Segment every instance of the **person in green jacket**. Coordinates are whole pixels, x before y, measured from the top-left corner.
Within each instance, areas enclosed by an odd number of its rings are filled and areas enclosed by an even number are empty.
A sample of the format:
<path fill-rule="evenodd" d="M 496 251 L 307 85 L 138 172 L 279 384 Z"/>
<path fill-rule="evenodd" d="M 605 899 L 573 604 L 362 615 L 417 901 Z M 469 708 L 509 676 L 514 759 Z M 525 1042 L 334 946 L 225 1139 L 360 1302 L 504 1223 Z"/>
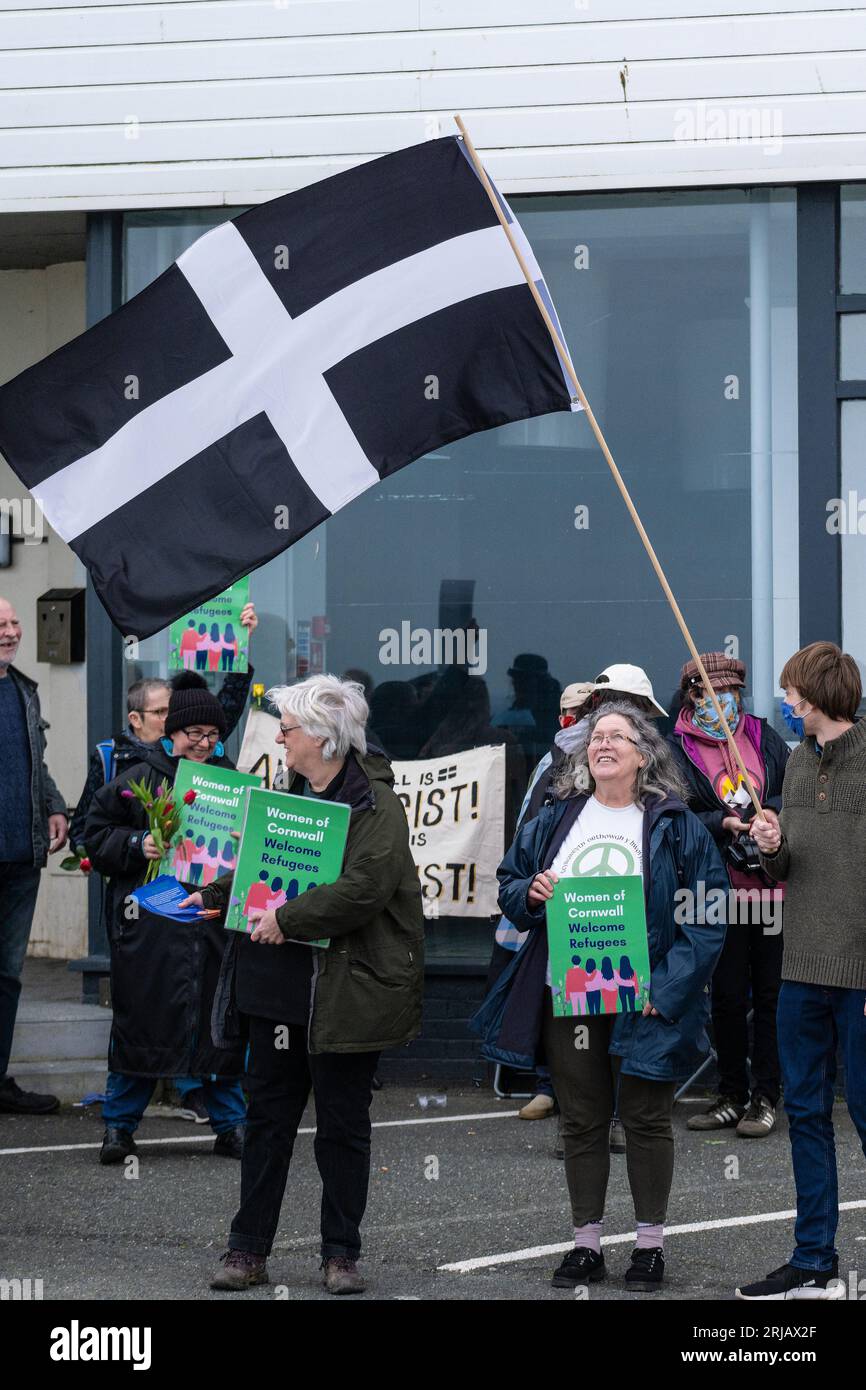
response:
<path fill-rule="evenodd" d="M 381 1051 L 408 1042 L 420 1032 L 423 990 L 423 916 L 420 883 L 411 853 L 406 813 L 394 790 L 389 759 L 365 743 L 368 708 L 361 685 L 326 674 L 267 692 L 282 718 L 277 738 L 289 776 L 288 792 L 350 804 L 351 816 L 342 874 L 334 883 L 314 886 L 260 916 L 253 933 L 235 935 L 227 948 L 221 996 L 227 1007 L 215 1010 L 215 1034 L 226 1034 L 234 1015 L 248 1035 L 247 1084 L 249 1103 L 241 1176 L 241 1201 L 212 1289 L 237 1290 L 268 1281 L 266 1261 L 275 1236 L 295 1138 L 311 1089 L 315 1097 L 317 1121 L 315 1155 L 323 1186 L 321 1217 L 323 1284 L 333 1294 L 361 1293 L 366 1285 L 356 1266 L 361 1247 L 359 1231 L 369 1186 L 372 1083 Z M 186 900 L 187 904 L 226 909 L 232 880 L 227 875 Z M 305 944 L 328 938 L 328 950 Z"/>

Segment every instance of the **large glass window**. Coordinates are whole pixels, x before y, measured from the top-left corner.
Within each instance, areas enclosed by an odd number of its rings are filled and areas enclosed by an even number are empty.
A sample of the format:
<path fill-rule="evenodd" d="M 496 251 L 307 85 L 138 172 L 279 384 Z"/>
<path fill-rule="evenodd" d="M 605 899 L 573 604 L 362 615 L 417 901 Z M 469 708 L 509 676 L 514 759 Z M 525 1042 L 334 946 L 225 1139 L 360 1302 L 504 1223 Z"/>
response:
<path fill-rule="evenodd" d="M 844 649 L 856 657 L 862 673 L 866 674 L 866 611 L 862 600 L 866 588 L 866 458 L 863 453 L 866 427 L 866 392 L 861 385 L 866 379 L 866 314 L 861 312 L 866 291 L 866 185 L 846 185 L 840 189 L 840 224 L 839 291 L 859 298 L 840 301 L 839 330 L 839 377 L 853 397 L 840 402 L 841 495 L 831 506 L 831 525 L 839 535 L 842 548 L 842 624 Z"/>
<path fill-rule="evenodd" d="M 561 686 L 594 677 L 610 662 L 643 665 L 663 706 L 672 704 L 687 649 L 585 417 L 562 413 L 476 435 L 415 463 L 366 493 L 290 550 L 252 575 L 252 593 L 262 620 L 252 650 L 257 679 L 274 684 L 316 670 L 363 672 L 370 686 L 372 727 L 393 757 L 413 757 L 504 740 L 509 750 L 511 819 L 529 771 L 552 742 Z M 796 306 L 795 196 L 786 190 L 514 198 L 513 202 L 557 304 L 579 376 L 700 649 L 728 649 L 748 665 L 748 702 L 758 713 L 776 718 L 776 675 L 798 642 Z M 126 291 L 138 291 L 202 231 L 234 212 L 127 215 Z M 411 634 L 478 626 L 477 672 L 435 658 L 416 665 Z M 465 934 L 442 921 L 439 936 L 481 954 L 490 947 L 486 923 Z M 144 663 L 164 660 L 160 637 L 141 650 Z"/>

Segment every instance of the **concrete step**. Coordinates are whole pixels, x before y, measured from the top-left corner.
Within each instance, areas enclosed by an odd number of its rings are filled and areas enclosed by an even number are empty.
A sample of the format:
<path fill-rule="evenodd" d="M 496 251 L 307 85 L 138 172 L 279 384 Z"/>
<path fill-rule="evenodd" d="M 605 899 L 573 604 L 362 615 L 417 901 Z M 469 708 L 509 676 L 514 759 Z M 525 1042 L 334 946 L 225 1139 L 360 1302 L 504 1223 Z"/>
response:
<path fill-rule="evenodd" d="M 87 1093 L 104 1093 L 107 1075 L 107 1064 L 104 1056 L 100 1058 L 81 1058 L 59 1061 L 20 1061 L 10 1063 L 9 1073 L 23 1090 L 56 1095 L 65 1106 L 81 1101 Z"/>
<path fill-rule="evenodd" d="M 29 1000 L 25 997 L 20 1001 L 13 1040 L 10 1071 L 24 1063 L 50 1063 L 82 1059 L 90 1062 L 93 1058 L 106 1058 L 111 1025 L 111 1011 L 102 1007 L 65 1001 L 49 1001 Z"/>

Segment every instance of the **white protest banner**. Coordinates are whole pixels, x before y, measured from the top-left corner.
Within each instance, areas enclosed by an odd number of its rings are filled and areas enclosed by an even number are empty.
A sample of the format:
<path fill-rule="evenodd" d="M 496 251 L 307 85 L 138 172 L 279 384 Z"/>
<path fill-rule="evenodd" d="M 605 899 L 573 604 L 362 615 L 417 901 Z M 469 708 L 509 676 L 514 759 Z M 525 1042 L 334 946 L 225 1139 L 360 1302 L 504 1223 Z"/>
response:
<path fill-rule="evenodd" d="M 247 718 L 237 765 L 238 771 L 263 777 L 265 788 L 272 789 L 278 768 L 281 764 L 282 750 L 275 740 L 279 729 L 279 720 L 262 709 L 252 708 Z"/>
<path fill-rule="evenodd" d="M 426 917 L 487 917 L 497 911 L 498 884 L 495 873 L 504 853 L 505 747 L 501 745 L 483 747 L 438 758 L 393 762 L 394 790 L 406 809 L 412 853 L 420 877 Z M 253 708 L 247 718 L 237 770 L 262 777 L 266 787 L 273 788 L 283 750 L 275 743 L 280 721 L 263 710 Z"/>
<path fill-rule="evenodd" d="M 425 916 L 487 917 L 497 911 L 498 884 L 495 873 L 504 853 L 505 747 L 501 745 L 484 747 L 432 759 L 394 762 L 395 790 L 406 810 L 412 851 L 422 888 Z"/>

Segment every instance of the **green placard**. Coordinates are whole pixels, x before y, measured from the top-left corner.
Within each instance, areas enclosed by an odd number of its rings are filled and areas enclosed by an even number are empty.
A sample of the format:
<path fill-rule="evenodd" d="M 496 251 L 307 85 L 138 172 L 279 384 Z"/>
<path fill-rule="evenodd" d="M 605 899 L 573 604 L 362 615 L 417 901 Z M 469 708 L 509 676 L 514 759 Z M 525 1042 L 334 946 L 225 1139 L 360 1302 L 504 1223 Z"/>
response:
<path fill-rule="evenodd" d="M 248 668 L 249 631 L 240 625 L 240 613 L 249 599 L 249 579 L 247 575 L 169 626 L 169 670 L 189 669 L 204 674 L 218 672 L 246 672 Z"/>
<path fill-rule="evenodd" d="M 546 909 L 550 972 L 554 1015 L 560 1017 L 588 1016 L 641 1010 L 648 996 L 650 975 L 643 882 L 641 875 L 561 878 L 556 884 Z"/>
<path fill-rule="evenodd" d="M 229 769 L 180 758 L 173 789 L 176 805 L 180 814 L 180 825 L 169 852 L 160 863 L 159 873 L 172 875 L 179 881 L 203 887 L 218 877 L 235 870 L 238 842 L 231 834 L 241 830 L 245 806 L 245 792 L 248 787 L 261 788 L 261 778 Z M 196 792 L 195 801 L 188 806 L 182 798 L 190 791 Z"/>
<path fill-rule="evenodd" d="M 341 874 L 351 809 L 345 804 L 254 788 L 246 793 L 246 810 L 237 867 L 225 925 L 230 930 L 251 932 L 255 923 L 248 918 L 249 911 L 275 910 L 315 885 L 334 882 Z M 328 947 L 327 939 L 307 944 Z"/>

